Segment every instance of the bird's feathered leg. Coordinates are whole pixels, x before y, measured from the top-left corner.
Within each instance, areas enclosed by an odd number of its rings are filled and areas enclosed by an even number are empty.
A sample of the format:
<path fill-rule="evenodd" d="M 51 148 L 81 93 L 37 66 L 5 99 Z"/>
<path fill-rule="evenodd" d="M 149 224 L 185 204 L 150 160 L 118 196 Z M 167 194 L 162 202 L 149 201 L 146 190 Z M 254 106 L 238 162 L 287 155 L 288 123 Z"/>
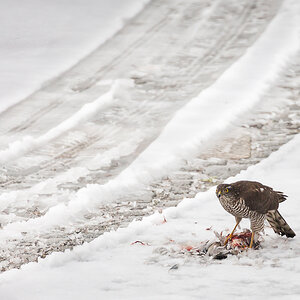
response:
<path fill-rule="evenodd" d="M 255 234 L 256 233 L 262 232 L 264 229 L 264 225 L 265 215 L 263 214 L 255 214 L 254 216 L 253 214 L 251 218 L 250 216 L 250 220 L 251 226 L 250 224 L 251 230 L 252 231 L 251 238 L 249 248 L 252 248 L 253 246 Z"/>
<path fill-rule="evenodd" d="M 236 217 L 235 216 L 236 222 L 236 224 L 229 236 L 227 237 L 224 243 L 225 246 L 227 244 L 229 240 L 231 240 L 232 237 L 236 229 L 240 222 L 241 222 L 242 218 Z"/>

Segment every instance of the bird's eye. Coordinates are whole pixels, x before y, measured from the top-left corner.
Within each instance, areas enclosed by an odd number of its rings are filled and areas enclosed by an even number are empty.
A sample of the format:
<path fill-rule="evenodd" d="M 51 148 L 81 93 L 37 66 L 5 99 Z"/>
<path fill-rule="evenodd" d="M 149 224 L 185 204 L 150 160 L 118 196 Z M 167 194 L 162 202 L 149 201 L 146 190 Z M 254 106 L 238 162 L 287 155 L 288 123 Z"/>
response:
<path fill-rule="evenodd" d="M 226 193 L 230 192 L 229 191 L 227 187 L 224 191 Z"/>

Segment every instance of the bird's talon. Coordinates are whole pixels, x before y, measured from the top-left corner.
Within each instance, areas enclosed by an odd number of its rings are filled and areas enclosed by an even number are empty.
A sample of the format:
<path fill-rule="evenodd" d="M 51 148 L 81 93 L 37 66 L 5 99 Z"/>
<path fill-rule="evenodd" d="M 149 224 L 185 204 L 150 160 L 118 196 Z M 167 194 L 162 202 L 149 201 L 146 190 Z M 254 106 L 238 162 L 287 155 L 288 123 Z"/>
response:
<path fill-rule="evenodd" d="M 224 246 L 226 246 L 229 240 L 231 240 L 233 235 L 231 233 L 226 239 L 224 243 Z"/>

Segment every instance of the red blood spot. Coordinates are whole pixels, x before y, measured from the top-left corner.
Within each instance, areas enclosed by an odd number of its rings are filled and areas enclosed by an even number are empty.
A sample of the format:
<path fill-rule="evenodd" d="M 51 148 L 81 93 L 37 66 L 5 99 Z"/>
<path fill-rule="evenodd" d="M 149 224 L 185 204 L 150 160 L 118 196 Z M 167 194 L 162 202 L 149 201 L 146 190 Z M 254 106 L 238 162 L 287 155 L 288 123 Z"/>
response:
<path fill-rule="evenodd" d="M 190 251 L 195 247 L 188 245 L 186 246 L 182 246 L 182 249 L 189 251 Z"/>

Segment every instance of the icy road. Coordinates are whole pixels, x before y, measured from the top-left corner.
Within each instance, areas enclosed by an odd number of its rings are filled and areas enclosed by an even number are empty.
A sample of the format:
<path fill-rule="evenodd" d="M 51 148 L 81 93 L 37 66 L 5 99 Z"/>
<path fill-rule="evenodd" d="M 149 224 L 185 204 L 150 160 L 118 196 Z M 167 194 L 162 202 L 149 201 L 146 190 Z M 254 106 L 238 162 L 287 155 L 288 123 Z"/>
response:
<path fill-rule="evenodd" d="M 208 291 L 213 294 L 206 283 L 194 290 L 191 285 L 177 285 L 179 281 L 188 282 L 187 268 L 191 268 L 190 276 L 199 276 L 200 263 L 180 256 L 167 260 L 164 255 L 170 250 L 170 241 L 182 244 L 204 240 L 213 232 L 202 231 L 208 227 L 218 231 L 230 228 L 234 221 L 219 205 L 213 195 L 214 186 L 232 176 L 233 180 L 248 178 L 282 189 L 291 197 L 284 205 L 284 214 L 294 230 L 300 232 L 300 224 L 296 217 L 295 188 L 300 182 L 296 175 L 299 159 L 296 150 L 299 144 L 300 116 L 300 2 L 295 0 L 256 1 L 156 0 L 139 2 L 130 0 L 130 8 L 126 12 L 106 8 L 108 14 L 113 12 L 117 25 L 102 33 L 102 38 L 85 35 L 85 45 L 77 49 L 76 55 L 65 64 L 51 56 L 51 67 L 43 80 L 23 90 L 24 99 L 7 89 L 1 97 L 11 97 L 13 105 L 2 105 L 4 110 L 0 115 L 0 268 L 3 273 L 0 277 L 0 291 L 10 299 L 83 299 L 87 288 L 90 298 L 104 296 L 108 299 L 141 299 L 142 289 L 146 288 L 149 299 L 169 299 L 167 291 L 162 292 L 161 284 L 155 285 L 156 289 L 137 279 L 149 272 L 159 272 L 172 291 L 176 285 L 174 298 L 197 297 Z M 255 253 L 225 263 L 224 268 L 229 271 L 231 262 L 243 273 L 246 265 L 252 268 L 249 272 L 253 286 L 258 284 L 254 277 L 254 268 L 263 268 L 262 277 L 274 265 L 299 279 L 300 269 L 276 260 L 281 247 L 288 251 L 282 260 L 299 255 L 299 242 L 292 243 L 267 231 L 265 238 L 266 248 Z M 66 289 L 70 291 L 73 282 L 77 282 L 75 292 L 65 294 L 57 278 L 63 282 L 73 271 L 93 274 L 80 289 L 79 278 L 74 273 L 66 283 Z M 135 240 L 142 240 L 154 246 L 155 259 L 147 250 L 127 246 Z M 218 278 L 225 290 L 221 297 L 233 296 L 229 284 Z M 175 262 L 184 271 L 166 273 Z M 216 267 L 213 263 L 207 273 L 212 281 Z M 300 295 L 294 280 L 291 296 Z M 73 7 L 74 13 L 81 14 L 80 1 Z M 16 283 L 30 277 L 34 278 L 20 286 Z M 126 250 L 130 262 L 121 267 L 122 260 L 126 261 Z M 158 249 L 163 245 L 169 248 L 162 254 Z M 45 62 L 29 72 L 40 71 Z M 17 286 L 24 294 L 13 294 Z M 86 26 L 94 27 L 95 17 Z M 101 269 L 109 270 L 113 270 L 101 276 Z M 95 9 L 104 4 L 93 2 Z M 76 35 L 69 40 L 76 45 Z M 162 231 L 154 229 L 161 223 Z M 153 273 L 147 279 L 156 280 Z M 233 276 L 233 281 L 245 280 Z M 117 23 L 119 13 L 123 22 Z M 109 255 L 110 246 L 116 249 Z M 62 273 L 57 277 L 58 265 Z M 20 81 L 20 74 L 13 80 Z"/>

